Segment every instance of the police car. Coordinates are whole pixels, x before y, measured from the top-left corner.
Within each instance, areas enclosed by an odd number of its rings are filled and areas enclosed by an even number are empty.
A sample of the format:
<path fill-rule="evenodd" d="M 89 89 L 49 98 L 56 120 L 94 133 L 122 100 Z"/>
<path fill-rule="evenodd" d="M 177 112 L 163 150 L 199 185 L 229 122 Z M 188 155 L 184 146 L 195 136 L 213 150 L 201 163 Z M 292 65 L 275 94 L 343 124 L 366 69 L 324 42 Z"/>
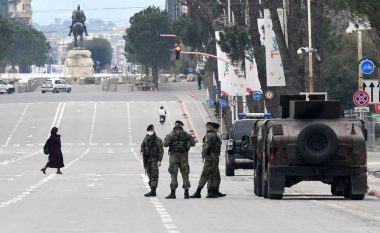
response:
<path fill-rule="evenodd" d="M 59 80 L 61 79 L 56 80 L 46 79 L 48 80 L 44 80 L 41 87 L 41 92 L 43 93 L 50 92 L 54 93 L 65 92 L 70 93 L 71 91 L 72 90 L 70 85 L 64 80 Z"/>
<path fill-rule="evenodd" d="M 14 92 L 15 92 L 15 88 L 14 85 L 10 84 L 4 80 L 2 79 L 0 79 L 0 94 L 2 94 L 6 93 L 10 94 Z"/>
<path fill-rule="evenodd" d="M 239 113 L 239 120 L 235 121 L 232 126 L 232 130 L 228 133 L 222 135 L 222 139 L 227 141 L 225 153 L 225 172 L 226 176 L 235 176 L 235 169 L 254 169 L 254 154 L 255 150 L 253 141 L 252 137 L 252 133 L 254 129 L 255 124 L 260 120 L 271 118 L 271 113 Z"/>

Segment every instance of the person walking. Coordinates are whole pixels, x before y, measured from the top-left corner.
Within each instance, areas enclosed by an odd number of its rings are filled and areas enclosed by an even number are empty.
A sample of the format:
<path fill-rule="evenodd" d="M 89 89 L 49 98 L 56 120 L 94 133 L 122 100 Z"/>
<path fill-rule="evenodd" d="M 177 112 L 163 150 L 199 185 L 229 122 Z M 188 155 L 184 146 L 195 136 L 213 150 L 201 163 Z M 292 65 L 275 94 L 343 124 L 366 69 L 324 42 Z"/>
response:
<path fill-rule="evenodd" d="M 150 192 L 143 195 L 146 197 L 151 197 L 156 196 L 156 190 L 158 185 L 159 173 L 159 167 L 161 166 L 161 162 L 163 158 L 164 151 L 162 141 L 156 134 L 152 124 L 147 127 L 147 134 L 144 139 L 141 145 L 141 150 L 140 152 L 143 158 L 144 168 L 145 169 L 149 179 Z"/>
<path fill-rule="evenodd" d="M 182 129 L 184 124 L 180 121 L 176 121 L 172 132 L 167 135 L 164 140 L 164 147 L 169 147 L 169 153 L 170 157 L 169 162 L 169 168 L 168 170 L 171 176 L 171 184 L 170 182 L 171 193 L 165 198 L 170 199 L 176 199 L 176 190 L 178 186 L 178 169 L 181 172 L 183 180 L 184 198 L 189 200 L 189 191 L 190 185 L 189 176 L 190 170 L 188 158 L 188 154 L 190 147 L 195 146 L 195 141 L 193 137 Z"/>
<path fill-rule="evenodd" d="M 58 134 L 58 128 L 54 126 L 51 130 L 51 134 L 44 147 L 44 151 L 47 150 L 45 153 L 49 154 L 48 162 L 47 162 L 46 166 L 41 169 L 41 170 L 45 175 L 46 173 L 47 168 L 56 168 L 57 170 L 57 174 L 63 174 L 60 169 L 64 167 L 63 155 L 61 149 L 61 135 Z"/>
<path fill-rule="evenodd" d="M 201 198 L 201 191 L 207 182 L 209 187 L 207 198 L 216 198 L 221 195 L 218 195 L 220 182 L 220 172 L 218 167 L 221 148 L 222 142 L 220 138 L 217 133 L 218 129 L 220 125 L 217 123 L 211 122 L 206 123 L 206 128 L 207 132 L 203 140 L 202 156 L 204 163 L 203 169 L 196 192 L 189 198 Z"/>
<path fill-rule="evenodd" d="M 202 77 L 199 71 L 197 74 L 198 89 L 201 90 L 202 88 Z"/>

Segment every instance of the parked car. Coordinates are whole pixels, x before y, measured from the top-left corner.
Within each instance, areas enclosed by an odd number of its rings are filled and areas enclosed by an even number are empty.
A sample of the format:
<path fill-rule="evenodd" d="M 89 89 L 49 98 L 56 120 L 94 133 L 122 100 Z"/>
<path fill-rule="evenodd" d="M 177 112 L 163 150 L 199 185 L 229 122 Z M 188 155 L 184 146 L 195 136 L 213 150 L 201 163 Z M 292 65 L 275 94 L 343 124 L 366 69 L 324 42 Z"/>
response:
<path fill-rule="evenodd" d="M 72 90 L 70 85 L 64 80 L 56 80 L 46 79 L 48 80 L 44 80 L 41 87 L 41 92 L 43 93 L 50 92 L 54 93 L 65 92 L 70 93 L 71 91 Z"/>
<path fill-rule="evenodd" d="M 6 93 L 10 94 L 14 92 L 15 92 L 15 88 L 14 85 L 10 84 L 6 81 L 2 79 L 0 79 L 0 93 L 2 94 Z"/>

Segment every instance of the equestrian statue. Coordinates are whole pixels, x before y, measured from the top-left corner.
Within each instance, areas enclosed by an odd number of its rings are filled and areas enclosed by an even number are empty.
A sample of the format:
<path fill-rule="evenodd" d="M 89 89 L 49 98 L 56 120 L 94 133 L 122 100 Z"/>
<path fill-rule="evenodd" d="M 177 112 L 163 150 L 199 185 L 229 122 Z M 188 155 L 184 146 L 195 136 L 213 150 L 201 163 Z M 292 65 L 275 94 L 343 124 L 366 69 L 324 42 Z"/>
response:
<path fill-rule="evenodd" d="M 78 48 L 78 36 L 80 40 L 80 47 L 83 47 L 83 34 L 84 32 L 87 37 L 88 35 L 86 25 L 85 26 L 86 17 L 83 10 L 80 9 L 80 5 L 78 5 L 77 10 L 74 10 L 72 14 L 72 24 L 70 27 L 70 31 L 68 36 L 72 36 L 71 35 L 73 32 L 75 47 Z"/>

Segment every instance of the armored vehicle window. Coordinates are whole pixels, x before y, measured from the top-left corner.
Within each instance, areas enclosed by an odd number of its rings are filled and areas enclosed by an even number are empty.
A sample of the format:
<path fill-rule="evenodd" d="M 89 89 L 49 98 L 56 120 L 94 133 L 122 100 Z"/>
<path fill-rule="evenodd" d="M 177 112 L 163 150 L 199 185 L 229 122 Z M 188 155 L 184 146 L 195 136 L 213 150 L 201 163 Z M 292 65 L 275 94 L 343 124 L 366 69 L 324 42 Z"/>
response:
<path fill-rule="evenodd" d="M 240 140 L 244 137 L 242 136 L 250 136 L 252 131 L 253 125 L 254 124 L 250 121 L 237 121 L 235 124 L 233 137 L 236 139 Z"/>

